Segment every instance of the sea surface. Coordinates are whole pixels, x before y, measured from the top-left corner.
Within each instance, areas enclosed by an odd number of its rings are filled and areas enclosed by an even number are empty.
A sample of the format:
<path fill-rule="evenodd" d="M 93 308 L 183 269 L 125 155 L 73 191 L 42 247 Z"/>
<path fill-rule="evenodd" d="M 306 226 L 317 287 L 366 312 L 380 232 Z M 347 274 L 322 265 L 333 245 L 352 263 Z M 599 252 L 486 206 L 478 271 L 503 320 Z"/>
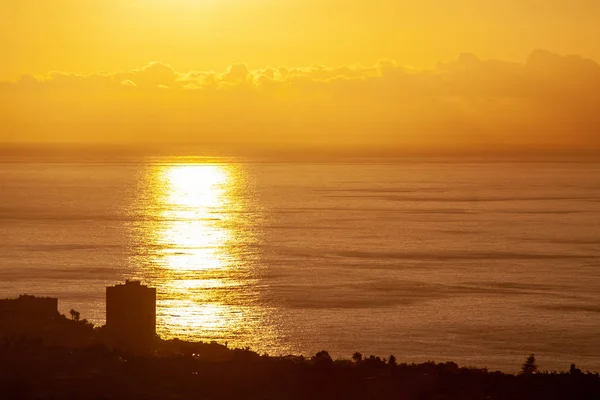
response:
<path fill-rule="evenodd" d="M 566 370 L 573 361 L 581 368 L 600 371 L 600 164 L 559 162 L 476 162 L 377 160 L 330 163 L 271 163 L 235 159 L 217 160 L 173 158 L 120 162 L 65 162 L 37 163 L 14 160 L 0 161 L 0 297 L 13 297 L 23 293 L 58 297 L 61 313 L 73 308 L 98 326 L 105 322 L 105 286 L 136 278 L 158 289 L 158 333 L 165 338 L 226 342 L 229 347 L 249 347 L 262 353 L 311 355 L 325 348 L 335 357 L 350 357 L 354 351 L 386 357 L 393 353 L 401 361 L 447 361 L 514 372 L 529 353 L 535 353 L 542 370 Z"/>

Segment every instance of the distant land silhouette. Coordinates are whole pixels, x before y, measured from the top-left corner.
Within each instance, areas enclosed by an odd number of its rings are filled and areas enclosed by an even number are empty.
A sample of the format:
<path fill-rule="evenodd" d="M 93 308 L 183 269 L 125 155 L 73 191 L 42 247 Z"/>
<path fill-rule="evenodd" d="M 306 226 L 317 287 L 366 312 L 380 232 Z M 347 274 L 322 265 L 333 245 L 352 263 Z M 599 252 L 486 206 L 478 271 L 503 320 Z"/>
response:
<path fill-rule="evenodd" d="M 217 343 L 185 342 L 177 339 L 164 341 L 155 334 L 156 320 L 156 291 L 136 281 L 128 281 L 123 285 L 107 287 L 107 325 L 97 328 L 80 317 L 78 311 L 70 310 L 71 319 L 57 311 L 58 299 L 23 295 L 16 299 L 0 300 L 0 398 L 5 399 L 201 399 L 427 399 L 584 399 L 597 400 L 600 396 L 600 374 L 583 372 L 572 363 L 568 372 L 540 372 L 533 353 L 526 358 L 518 375 L 459 366 L 454 362 L 413 364 L 399 363 L 394 355 L 384 358 L 353 353 L 352 360 L 334 360 L 325 349 L 311 357 L 297 356 L 273 357 L 266 354 L 260 355 L 248 348 L 236 349 Z"/>

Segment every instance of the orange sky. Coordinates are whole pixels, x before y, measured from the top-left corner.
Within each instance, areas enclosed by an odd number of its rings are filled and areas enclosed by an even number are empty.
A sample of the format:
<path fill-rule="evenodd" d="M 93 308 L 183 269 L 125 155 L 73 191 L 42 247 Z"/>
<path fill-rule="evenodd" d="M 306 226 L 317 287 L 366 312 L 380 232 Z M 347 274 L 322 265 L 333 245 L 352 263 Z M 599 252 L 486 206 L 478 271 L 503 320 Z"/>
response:
<path fill-rule="evenodd" d="M 593 0 L 502 0 L 405 0 L 114 0 L 92 1 L 70 0 L 3 0 L 0 7 L 0 44 L 4 55 L 0 67 L 0 143 L 186 143 L 276 148 L 300 146 L 319 147 L 473 148 L 586 149 L 599 145 L 600 120 L 595 105 L 600 104 L 600 66 L 590 59 L 600 60 L 600 24 L 600 2 Z"/>

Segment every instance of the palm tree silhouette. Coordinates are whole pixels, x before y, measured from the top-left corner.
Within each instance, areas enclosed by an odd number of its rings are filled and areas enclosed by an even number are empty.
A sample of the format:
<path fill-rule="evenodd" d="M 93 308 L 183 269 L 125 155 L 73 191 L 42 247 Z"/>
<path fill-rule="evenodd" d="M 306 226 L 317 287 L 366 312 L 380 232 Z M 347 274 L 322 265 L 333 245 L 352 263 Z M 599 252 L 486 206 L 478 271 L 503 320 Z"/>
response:
<path fill-rule="evenodd" d="M 80 319 L 80 313 L 73 309 L 72 310 L 71 308 L 70 313 L 72 320 L 79 321 Z"/>

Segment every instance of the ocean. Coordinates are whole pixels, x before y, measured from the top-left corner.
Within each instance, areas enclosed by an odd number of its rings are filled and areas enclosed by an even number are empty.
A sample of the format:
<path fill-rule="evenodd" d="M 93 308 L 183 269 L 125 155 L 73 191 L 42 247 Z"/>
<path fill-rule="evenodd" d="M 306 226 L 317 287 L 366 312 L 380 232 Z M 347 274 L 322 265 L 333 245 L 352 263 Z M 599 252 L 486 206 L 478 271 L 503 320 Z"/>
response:
<path fill-rule="evenodd" d="M 483 162 L 375 160 L 328 163 L 280 163 L 233 159 L 157 158 L 124 162 L 34 162 L 11 159 L 0 163 L 0 297 L 14 297 L 24 293 L 58 297 L 61 313 L 74 308 L 95 325 L 104 324 L 105 286 L 135 278 L 158 289 L 158 333 L 164 338 L 212 341 L 274 355 L 298 354 L 311 355 L 326 348 L 334 357 L 350 358 L 353 352 L 386 357 L 393 353 L 400 362 L 455 361 L 459 364 L 515 372 L 528 354 L 535 353 L 541 370 L 565 370 L 574 362 L 579 368 L 600 371 L 600 164 L 567 162 Z"/>

